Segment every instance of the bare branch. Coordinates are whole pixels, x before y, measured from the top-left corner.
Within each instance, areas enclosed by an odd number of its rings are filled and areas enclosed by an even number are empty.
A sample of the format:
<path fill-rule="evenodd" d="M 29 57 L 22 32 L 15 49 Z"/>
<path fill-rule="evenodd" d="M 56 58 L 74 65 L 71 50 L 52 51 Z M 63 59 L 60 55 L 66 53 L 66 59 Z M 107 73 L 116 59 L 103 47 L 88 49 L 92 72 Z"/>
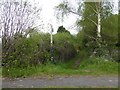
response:
<path fill-rule="evenodd" d="M 3 53 L 4 53 L 6 57 L 10 52 L 10 51 L 14 49 L 15 42 L 11 42 L 16 38 L 14 37 L 16 34 L 20 34 L 23 35 L 23 33 L 27 33 L 26 29 L 33 26 L 33 25 L 37 19 L 38 16 L 40 15 L 41 9 L 34 7 L 36 6 L 31 6 L 30 3 L 26 2 L 25 2 L 22 0 L 16 2 L 13 0 L 7 1 L 9 0 L 4 0 L 6 1 L 0 2 L 1 7 L 0 8 L 0 20 L 1 18 L 0 23 L 0 29 L 2 33 L 1 37 L 2 36 Z"/>

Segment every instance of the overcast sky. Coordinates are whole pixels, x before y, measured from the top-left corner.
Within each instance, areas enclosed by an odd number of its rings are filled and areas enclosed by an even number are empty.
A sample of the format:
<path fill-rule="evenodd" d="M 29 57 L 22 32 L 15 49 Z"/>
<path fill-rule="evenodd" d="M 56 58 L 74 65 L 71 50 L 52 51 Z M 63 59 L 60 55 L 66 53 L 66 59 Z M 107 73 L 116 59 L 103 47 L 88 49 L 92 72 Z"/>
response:
<path fill-rule="evenodd" d="M 55 12 L 54 7 L 60 4 L 61 1 L 62 3 L 62 0 L 28 0 L 33 3 L 34 2 L 35 3 L 36 2 L 37 7 L 42 7 L 42 10 L 41 15 L 44 25 L 45 23 L 44 30 L 46 32 L 50 32 L 50 30 L 48 28 L 48 23 L 52 24 L 53 25 L 54 33 L 56 33 L 59 26 L 62 25 L 73 34 L 77 34 L 78 31 L 74 28 L 73 29 L 76 20 L 76 18 L 77 20 L 76 15 L 72 14 L 70 14 L 70 16 L 64 19 L 66 20 L 63 22 L 58 22 L 55 16 Z M 118 0 L 112 0 L 115 2 L 115 6 L 116 6 L 114 9 L 114 13 L 118 13 L 116 12 L 118 8 Z M 74 0 L 69 0 L 69 2 L 71 2 L 74 6 L 75 4 Z"/>

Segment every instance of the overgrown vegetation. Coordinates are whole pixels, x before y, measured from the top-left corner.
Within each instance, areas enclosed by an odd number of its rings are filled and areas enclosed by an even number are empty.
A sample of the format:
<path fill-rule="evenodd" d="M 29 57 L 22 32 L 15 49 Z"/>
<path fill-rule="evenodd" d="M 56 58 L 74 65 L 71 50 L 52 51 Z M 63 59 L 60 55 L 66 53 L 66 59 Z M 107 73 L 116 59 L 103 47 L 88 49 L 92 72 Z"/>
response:
<path fill-rule="evenodd" d="M 118 68 L 118 62 L 120 61 L 118 57 L 118 49 L 119 45 L 117 45 L 118 43 L 118 15 L 114 15 L 110 12 L 111 10 L 104 9 L 103 14 L 106 13 L 104 19 L 103 17 L 100 24 L 102 28 L 98 36 L 98 29 L 96 25 L 92 23 L 89 19 L 87 18 L 91 18 L 96 24 L 97 22 L 97 14 L 94 13 L 95 15 L 95 18 L 92 10 L 88 10 L 89 5 L 95 4 L 96 6 L 96 3 L 85 3 L 83 12 L 82 13 L 83 18 L 80 20 L 78 18 L 77 24 L 79 28 L 79 26 L 83 27 L 79 30 L 79 33 L 75 36 L 71 35 L 69 31 L 67 30 L 62 26 L 59 27 L 57 32 L 58 33 L 53 35 L 53 45 L 52 49 L 53 51 L 51 53 L 50 42 L 50 34 L 48 33 L 40 33 L 38 29 L 34 28 L 33 29 L 31 25 L 25 26 L 28 28 L 21 28 L 19 27 L 19 23 L 17 21 L 18 28 L 17 30 L 14 26 L 8 27 L 9 25 L 3 24 L 8 28 L 3 28 L 2 41 L 2 60 L 3 76 L 17 77 L 21 77 L 21 76 L 25 77 L 31 75 L 38 74 L 78 74 L 83 75 L 88 74 L 92 75 L 101 74 L 117 74 Z M 51 61 L 51 56 L 53 56 L 54 63 L 52 62 Z M 12 19 L 11 18 L 4 22 L 5 23 Z M 25 3 L 24 6 L 25 7 L 27 3 Z M 10 34 L 8 33 L 10 28 Z M 65 9 L 67 6 L 63 8 Z M 30 7 L 29 8 L 26 7 L 28 10 Z M 85 18 L 83 17 L 89 17 Z"/>
<path fill-rule="evenodd" d="M 21 77 L 34 76 L 32 75 L 36 76 L 43 75 L 47 75 L 51 78 L 53 77 L 51 76 L 58 75 L 91 75 L 95 76 L 102 75 L 117 75 L 118 73 L 118 64 L 119 63 L 110 61 L 100 58 L 102 59 L 98 58 L 89 58 L 84 60 L 80 63 L 78 68 L 74 68 L 75 62 L 75 60 L 72 60 L 66 63 L 54 64 L 48 63 L 45 65 L 40 65 L 24 68 L 19 68 L 21 67 L 16 68 L 12 67 L 8 69 L 4 68 L 3 69 L 3 76 L 12 77 L 17 77 L 15 78 Z"/>
<path fill-rule="evenodd" d="M 11 52 L 6 56 L 4 56 L 4 50 L 3 53 L 3 58 L 2 62 L 3 70 L 3 76 L 19 77 L 23 76 L 27 76 L 37 74 L 81 74 L 79 75 L 88 74 L 92 75 L 101 74 L 117 74 L 118 68 L 117 70 L 118 55 L 117 48 L 115 44 L 118 40 L 116 36 L 112 37 L 108 37 L 104 38 L 106 34 L 107 35 L 110 35 L 107 33 L 101 38 L 105 39 L 101 41 L 96 41 L 92 38 L 87 37 L 85 32 L 81 31 L 78 33 L 77 37 L 73 36 L 69 33 L 63 32 L 58 33 L 53 36 L 53 42 L 54 40 L 53 47 L 53 55 L 55 63 L 55 65 L 51 63 L 50 41 L 50 35 L 48 34 L 40 33 L 34 30 L 32 31 L 35 31 L 30 33 L 28 38 L 21 35 L 16 38 L 12 39 L 10 43 L 8 44 L 14 43 L 14 47 L 12 47 Z M 97 46 L 100 42 L 101 47 L 97 47 Z M 114 42 L 109 41 L 108 38 L 111 40 L 114 40 Z M 75 57 L 79 56 L 73 60 L 70 60 Z M 73 64 L 76 62 L 78 64 Z M 95 52 L 96 49 L 96 54 Z"/>

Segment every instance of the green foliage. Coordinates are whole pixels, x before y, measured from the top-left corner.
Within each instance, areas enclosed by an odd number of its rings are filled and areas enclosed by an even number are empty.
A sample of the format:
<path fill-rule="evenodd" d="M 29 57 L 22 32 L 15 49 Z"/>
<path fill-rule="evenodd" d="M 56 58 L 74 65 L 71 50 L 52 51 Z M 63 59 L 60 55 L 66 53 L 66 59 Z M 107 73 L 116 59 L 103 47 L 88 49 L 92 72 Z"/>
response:
<path fill-rule="evenodd" d="M 90 57 L 90 56 L 94 50 L 95 47 L 96 49 L 97 45 L 97 44 L 93 38 L 89 38 L 92 36 L 87 36 L 86 32 L 83 30 L 81 31 L 77 34 L 77 43 L 79 43 L 78 47 L 79 55 L 81 59 L 82 61 L 82 59 Z"/>
<path fill-rule="evenodd" d="M 106 73 L 110 74 L 109 73 L 117 74 L 118 72 L 118 63 L 113 61 L 114 62 L 107 60 L 109 59 L 99 58 L 92 57 L 92 58 L 87 59 L 82 62 L 79 67 L 79 68 L 83 69 L 82 68 L 84 68 L 84 70 L 88 71 L 93 72 L 96 74 L 99 74 L 97 73 L 102 74 L 108 74 Z"/>
<path fill-rule="evenodd" d="M 104 40 L 105 38 L 107 42 L 114 43 L 114 45 L 117 41 L 118 39 L 118 15 L 111 15 L 111 16 L 107 18 L 102 21 L 102 36 Z M 110 39 L 110 40 L 109 41 L 109 39 Z"/>
<path fill-rule="evenodd" d="M 73 41 L 74 43 L 73 39 L 74 37 L 68 33 L 62 32 L 63 33 L 59 33 L 55 34 L 53 38 L 54 38 L 54 45 L 53 43 L 54 49 L 54 57 L 55 59 L 60 61 L 61 60 L 66 61 L 72 58 L 76 55 L 76 51 L 74 45 Z"/>
<path fill-rule="evenodd" d="M 118 68 L 118 63 L 114 61 L 119 61 L 118 53 L 118 49 L 117 44 L 119 44 L 118 39 L 118 15 L 112 15 L 111 12 L 112 9 L 110 9 L 108 4 L 110 4 L 108 1 L 107 4 L 102 4 L 106 6 L 104 7 L 100 7 L 102 11 L 101 12 L 101 37 L 97 37 L 97 25 L 94 23 L 97 23 L 97 15 L 94 10 L 96 10 L 98 3 L 99 2 L 85 2 L 84 4 L 83 11 L 82 16 L 83 14 L 82 20 L 78 20 L 77 23 L 78 26 L 82 27 L 82 28 L 77 35 L 78 36 L 72 36 L 69 31 L 68 31 L 62 26 L 61 25 L 58 29 L 57 34 L 53 35 L 53 48 L 52 46 L 53 51 L 51 54 L 50 49 L 50 36 L 49 34 L 41 33 L 37 32 L 37 30 L 29 28 L 30 29 L 26 30 L 26 34 L 30 33 L 29 34 L 29 37 L 20 33 L 16 33 L 13 37 L 8 37 L 6 36 L 2 37 L 2 57 L 3 75 L 8 76 L 15 77 L 28 76 L 33 74 L 36 73 L 41 74 L 39 73 L 48 74 L 100 74 L 115 73 L 116 75 Z M 69 4 L 68 2 L 60 4 L 57 8 L 62 15 L 63 18 L 64 14 L 68 15 L 69 13 L 73 13 L 79 15 L 80 15 L 79 12 L 74 12 L 74 9 L 70 8 Z M 81 62 L 77 64 L 80 66 L 76 69 L 76 70 L 72 67 L 77 59 Z M 56 65 L 50 63 L 52 54 Z M 78 56 L 75 60 L 74 57 L 77 55 Z M 71 61 L 69 60 L 74 59 Z M 80 4 L 79 7 L 80 9 Z"/>
<path fill-rule="evenodd" d="M 3 72 L 2 74 L 3 76 L 14 77 L 12 78 L 17 77 L 15 78 L 20 77 L 34 76 L 33 75 L 35 76 L 44 75 L 49 75 L 52 79 L 52 75 L 106 75 L 111 74 L 109 75 L 114 75 L 118 74 L 118 64 L 117 62 L 113 62 L 105 59 L 99 58 L 88 58 L 90 59 L 86 59 L 81 62 L 78 68 L 74 69 L 75 68 L 71 68 L 71 64 L 72 66 L 73 64 L 76 60 L 70 60 L 69 62 L 65 63 L 57 64 L 57 65 L 49 63 L 46 63 L 46 65 L 39 65 L 31 67 L 23 68 L 18 68 L 20 67 L 15 68 L 11 68 L 7 69 L 8 68 L 3 68 Z"/>
<path fill-rule="evenodd" d="M 57 33 L 60 33 L 65 32 L 70 34 L 71 33 L 62 26 L 61 25 L 58 29 Z"/>
<path fill-rule="evenodd" d="M 91 56 L 94 51 L 94 49 L 98 47 L 98 42 L 97 44 L 96 38 L 98 38 L 97 35 L 97 26 L 94 24 L 97 23 L 97 15 L 94 10 L 96 8 L 96 4 L 98 3 L 90 2 L 85 2 L 84 5 L 83 14 L 82 12 L 83 17 L 82 20 L 77 20 L 77 25 L 82 27 L 82 31 L 81 29 L 77 35 L 77 41 L 79 44 L 79 53 L 81 57 L 82 58 Z M 92 5 L 92 9 L 91 7 Z M 96 23 L 93 23 L 94 22 Z"/>
<path fill-rule="evenodd" d="M 111 11 L 110 7 L 109 10 L 104 8 L 102 9 L 101 18 L 101 35 L 100 39 L 97 35 L 97 28 L 95 24 L 90 21 L 93 20 L 95 22 L 97 23 L 97 16 L 93 10 L 93 9 L 89 9 L 90 5 L 94 6 L 93 7 L 91 7 L 95 9 L 94 5 L 98 3 L 89 2 L 91 3 L 86 2 L 85 5 L 84 11 L 83 14 L 84 17 L 80 22 L 79 20 L 78 20 L 77 24 L 82 26 L 82 30 L 78 33 L 77 37 L 79 45 L 80 48 L 78 49 L 82 48 L 83 49 L 78 51 L 84 51 L 84 54 L 85 52 L 87 56 L 93 57 L 93 56 L 105 58 L 114 61 L 112 60 L 118 61 L 118 47 L 117 49 L 116 44 L 118 41 L 118 15 L 112 15 L 110 11 Z M 92 20 L 89 20 L 88 18 L 90 18 Z M 89 17 L 87 18 L 85 18 L 85 17 Z M 107 13 L 106 15 L 104 14 Z M 108 5 L 107 7 L 109 7 Z"/>
<path fill-rule="evenodd" d="M 108 55 L 107 57 L 111 58 L 113 60 L 118 61 L 118 47 L 116 47 L 116 45 L 118 41 L 118 15 L 111 15 L 111 16 L 107 18 L 102 21 L 102 29 L 101 33 L 102 37 L 102 41 L 103 41 L 105 45 L 104 46 L 104 50 L 106 50 Z"/>
<path fill-rule="evenodd" d="M 20 35 L 16 35 L 17 37 L 13 39 L 14 47 L 13 46 L 11 51 L 11 48 L 9 54 L 4 56 L 4 53 L 3 55 L 3 59 L 2 64 L 3 66 L 8 68 L 11 67 L 21 67 L 25 68 L 38 65 L 41 64 L 45 64 L 46 62 L 50 62 L 51 55 L 50 48 L 50 36 L 49 34 L 39 33 L 38 32 L 33 30 L 29 35 L 29 37 L 28 38 L 19 36 Z M 56 63 L 63 61 L 66 61 L 72 58 L 76 55 L 76 51 L 74 47 L 74 43 L 73 39 L 74 37 L 70 34 L 65 32 L 61 32 L 53 36 L 54 41 L 53 48 L 53 56 Z M 7 49 L 7 46 L 6 47 Z"/>
<path fill-rule="evenodd" d="M 14 44 L 14 48 L 13 46 L 12 49 L 10 53 L 6 56 L 3 57 L 3 59 L 2 63 L 4 67 L 25 67 L 27 68 L 29 66 L 40 64 L 45 62 L 48 61 L 49 57 L 50 58 L 49 50 L 50 52 L 49 43 L 50 42 L 49 37 L 51 35 L 47 34 L 46 34 L 34 32 L 35 33 L 31 33 L 29 38 L 23 37 L 19 37 L 15 39 L 13 39 Z"/>
<path fill-rule="evenodd" d="M 0 77 L 2 77 L 2 68 L 0 66 Z"/>
<path fill-rule="evenodd" d="M 101 57 L 114 61 L 113 60 L 117 61 L 119 60 L 118 57 L 118 47 L 116 47 L 116 45 L 118 41 L 118 15 L 110 15 L 112 16 L 107 17 L 109 18 L 103 19 L 101 23 L 102 23 L 101 38 L 98 38 L 95 33 L 94 33 L 91 31 L 91 33 L 87 32 L 85 31 L 89 29 L 85 28 L 83 28 L 82 31 L 79 32 L 77 36 L 77 38 L 79 45 L 80 48 L 78 49 L 83 49 L 78 51 L 82 51 L 82 50 L 86 51 L 86 55 L 88 56 L 92 56 Z M 92 33 L 94 34 L 90 34 Z"/>

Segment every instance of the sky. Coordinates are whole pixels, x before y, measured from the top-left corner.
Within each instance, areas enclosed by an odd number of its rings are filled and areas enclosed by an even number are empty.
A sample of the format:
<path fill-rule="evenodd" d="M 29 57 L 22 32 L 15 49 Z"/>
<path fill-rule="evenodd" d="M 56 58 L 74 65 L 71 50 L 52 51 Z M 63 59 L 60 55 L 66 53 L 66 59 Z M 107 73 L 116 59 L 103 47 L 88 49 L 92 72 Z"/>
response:
<path fill-rule="evenodd" d="M 49 27 L 48 23 L 49 25 L 50 23 L 53 27 L 54 31 L 53 33 L 55 34 L 56 33 L 59 26 L 63 25 L 66 29 L 70 31 L 71 34 L 77 34 L 78 32 L 74 26 L 75 26 L 75 21 L 76 23 L 77 17 L 76 19 L 77 16 L 73 14 L 71 14 L 63 20 L 65 21 L 63 22 L 58 22 L 57 18 L 56 20 L 55 12 L 55 8 L 54 10 L 55 6 L 59 5 L 62 1 L 63 0 L 27 0 L 30 2 L 34 5 L 38 6 L 36 7 L 40 7 L 42 8 L 41 15 L 40 13 L 43 22 L 44 24 L 44 29 L 41 31 L 46 32 L 50 32 L 51 29 L 47 27 Z M 114 9 L 114 13 L 118 13 L 115 11 L 117 11 L 118 7 L 118 0 L 113 0 L 115 3 L 116 7 Z M 71 5 L 76 5 L 75 1 L 73 0 L 67 0 L 73 4 Z M 38 19 L 38 23 L 39 25 L 39 21 Z M 92 0 L 88 0 L 90 1 Z M 108 0 L 110 1 L 112 0 Z"/>
<path fill-rule="evenodd" d="M 77 17 L 76 19 L 76 15 L 70 14 L 70 16 L 66 17 L 64 22 L 59 22 L 56 17 L 55 14 L 55 8 L 54 10 L 55 6 L 59 5 L 62 0 L 34 0 L 35 3 L 36 1 L 39 8 L 41 5 L 42 8 L 41 15 L 43 22 L 44 24 L 45 22 L 44 29 L 42 31 L 44 30 L 44 32 L 50 32 L 50 29 L 47 28 L 49 27 L 48 23 L 51 24 L 52 24 L 54 31 L 53 33 L 55 34 L 57 31 L 58 27 L 62 25 L 73 34 L 77 34 L 77 31 L 75 30 L 73 25 L 75 24 Z M 73 0 L 70 1 L 74 4 L 75 4 Z M 33 2 L 33 0 L 30 1 Z"/>
<path fill-rule="evenodd" d="M 45 27 L 41 30 L 40 28 L 41 31 L 50 33 L 50 31 L 51 29 L 47 27 L 49 27 L 48 23 L 52 25 L 54 30 L 53 34 L 54 32 L 54 35 L 57 31 L 59 26 L 63 25 L 66 29 L 70 31 L 71 34 L 77 34 L 78 32 L 74 26 L 75 26 L 75 21 L 76 23 L 77 17 L 76 19 L 77 16 L 73 14 L 70 14 L 66 19 L 65 17 L 64 22 L 58 22 L 58 20 L 57 20 L 55 15 L 55 11 L 54 7 L 58 5 L 63 1 L 61 0 L 26 0 L 32 3 L 30 4 L 32 4 L 38 7 L 39 9 L 41 6 L 42 10 L 40 16 L 41 16 L 44 26 Z M 118 10 L 118 0 L 113 0 L 115 2 L 115 6 L 117 7 L 115 7 L 113 12 L 115 13 L 119 13 L 117 12 Z M 74 1 L 75 0 L 67 0 L 73 4 L 71 5 L 76 5 Z M 41 20 L 38 20 L 37 24 L 40 24 L 41 22 Z M 90 0 L 88 1 L 92 1 L 94 0 Z M 112 0 L 110 0 L 108 0 L 110 1 Z M 1 42 L 1 38 L 0 40 Z"/>

